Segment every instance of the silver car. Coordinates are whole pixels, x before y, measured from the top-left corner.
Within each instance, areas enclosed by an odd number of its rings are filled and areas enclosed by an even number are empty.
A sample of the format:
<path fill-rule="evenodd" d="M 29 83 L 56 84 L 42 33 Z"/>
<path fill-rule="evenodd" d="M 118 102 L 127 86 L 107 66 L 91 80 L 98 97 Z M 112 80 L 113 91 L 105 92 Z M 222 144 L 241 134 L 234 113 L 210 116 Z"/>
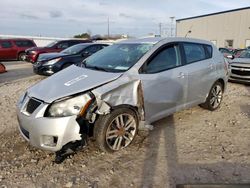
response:
<path fill-rule="evenodd" d="M 53 151 L 65 151 L 70 148 L 85 144 L 87 138 L 94 137 L 96 145 L 101 149 L 108 152 L 113 152 L 127 147 L 135 138 L 139 126 L 146 126 L 175 112 L 198 105 L 212 111 L 220 106 L 227 83 L 228 67 L 222 55 L 212 43 L 201 40 L 181 38 L 149 38 L 145 39 L 128 40 L 117 43 L 102 50 L 91 56 L 78 65 L 73 65 L 62 71 L 42 81 L 28 89 L 18 102 L 17 113 L 20 131 L 24 138 L 32 145 L 41 149 Z"/>
<path fill-rule="evenodd" d="M 242 53 L 239 57 L 234 59 L 230 61 L 230 75 L 229 80 L 243 83 L 247 83 L 250 84 L 250 50 L 247 50 L 243 52 Z"/>

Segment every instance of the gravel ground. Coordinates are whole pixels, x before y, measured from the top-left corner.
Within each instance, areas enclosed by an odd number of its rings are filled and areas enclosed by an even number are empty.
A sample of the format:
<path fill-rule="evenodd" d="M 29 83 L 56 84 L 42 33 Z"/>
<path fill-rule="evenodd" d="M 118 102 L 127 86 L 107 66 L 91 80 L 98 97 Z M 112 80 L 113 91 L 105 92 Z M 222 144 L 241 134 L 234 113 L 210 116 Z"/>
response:
<path fill-rule="evenodd" d="M 39 150 L 30 146 L 18 133 L 15 106 L 17 99 L 24 90 L 35 83 L 42 78 L 33 78 L 0 85 L 0 187 L 175 187 L 176 184 L 201 183 L 250 183 L 250 149 L 250 87 L 238 84 L 229 83 L 221 108 L 214 112 L 210 112 L 197 107 L 192 108 L 175 114 L 155 123 L 153 131 L 140 131 L 134 143 L 127 149 L 114 154 L 108 154 L 97 150 L 91 141 L 85 150 L 79 152 L 59 165 L 53 163 L 54 155 L 50 153 Z"/>

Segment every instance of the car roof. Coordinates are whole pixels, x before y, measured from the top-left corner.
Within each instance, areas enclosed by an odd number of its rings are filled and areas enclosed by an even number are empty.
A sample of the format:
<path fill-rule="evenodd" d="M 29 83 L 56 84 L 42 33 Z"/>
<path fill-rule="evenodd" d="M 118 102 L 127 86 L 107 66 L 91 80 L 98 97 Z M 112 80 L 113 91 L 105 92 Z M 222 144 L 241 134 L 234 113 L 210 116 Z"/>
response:
<path fill-rule="evenodd" d="M 209 41 L 198 39 L 191 38 L 177 37 L 166 37 L 168 38 L 160 37 L 150 37 L 146 38 L 134 39 L 124 40 L 117 43 L 122 44 L 152 44 L 156 44 L 160 42 L 166 43 L 169 42 L 191 42 L 198 43 L 207 44 L 211 45 L 212 43 Z"/>
<path fill-rule="evenodd" d="M 7 38 L 1 39 L 0 37 L 0 41 L 9 41 L 7 40 L 16 41 L 22 41 L 26 40 L 27 41 L 34 41 L 32 39 L 22 38 Z"/>
<path fill-rule="evenodd" d="M 110 44 L 100 43 L 80 43 L 73 46 L 85 46 L 98 45 L 108 45 Z"/>
<path fill-rule="evenodd" d="M 159 37 L 147 37 L 149 38 L 145 38 L 133 39 L 123 40 L 117 43 L 127 43 L 136 44 L 134 43 L 141 44 L 147 44 L 145 43 L 151 44 L 155 44 L 164 39 L 165 38 Z"/>
<path fill-rule="evenodd" d="M 67 42 L 68 41 L 79 42 L 84 41 L 82 42 L 86 41 L 91 42 L 91 40 L 87 39 L 68 39 L 64 40 L 54 40 L 57 42 Z"/>

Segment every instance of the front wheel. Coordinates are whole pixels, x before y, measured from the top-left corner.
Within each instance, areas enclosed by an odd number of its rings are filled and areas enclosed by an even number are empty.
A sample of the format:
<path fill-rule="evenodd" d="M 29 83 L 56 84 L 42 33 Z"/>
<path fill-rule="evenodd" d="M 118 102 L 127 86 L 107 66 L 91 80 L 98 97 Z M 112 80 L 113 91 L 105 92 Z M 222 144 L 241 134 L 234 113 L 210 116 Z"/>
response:
<path fill-rule="evenodd" d="M 23 61 L 27 58 L 26 57 L 24 52 L 20 52 L 22 53 L 19 53 L 18 58 L 19 61 Z"/>
<path fill-rule="evenodd" d="M 106 152 L 113 152 L 118 151 L 126 147 L 131 144 L 135 137 L 138 129 L 138 120 L 136 115 L 134 111 L 128 108 L 120 108 L 113 111 L 109 114 L 104 116 L 100 116 L 96 122 L 94 126 L 94 136 L 96 141 L 96 145 L 102 150 Z"/>
<path fill-rule="evenodd" d="M 71 63 L 67 63 L 63 65 L 62 68 L 63 69 L 64 69 L 72 65 Z"/>
<path fill-rule="evenodd" d="M 221 104 L 223 96 L 223 87 L 221 83 L 220 82 L 216 82 L 212 87 L 207 98 L 205 103 L 201 104 L 200 106 L 211 111 L 213 111 L 219 108 Z"/>

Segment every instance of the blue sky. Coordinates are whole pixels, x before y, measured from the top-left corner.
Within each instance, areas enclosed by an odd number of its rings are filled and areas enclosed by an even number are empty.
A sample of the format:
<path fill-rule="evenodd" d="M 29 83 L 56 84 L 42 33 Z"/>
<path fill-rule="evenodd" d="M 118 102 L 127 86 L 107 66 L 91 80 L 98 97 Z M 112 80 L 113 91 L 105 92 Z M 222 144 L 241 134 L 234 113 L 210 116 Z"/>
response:
<path fill-rule="evenodd" d="M 88 31 L 93 35 L 98 34 L 107 34 L 107 22 L 108 16 L 110 21 L 110 34 L 128 34 L 132 36 L 144 36 L 150 33 L 159 34 L 159 23 L 162 23 L 162 29 L 165 34 L 169 34 L 170 30 L 170 17 L 174 15 L 177 19 L 205 14 L 233 9 L 250 6 L 250 0 L 189 0 L 187 1 L 179 0 L 96 0 L 86 1 L 88 0 L 25 0 L 0 0 L 0 34 L 31 35 L 36 35 L 60 37 L 68 37 Z"/>

